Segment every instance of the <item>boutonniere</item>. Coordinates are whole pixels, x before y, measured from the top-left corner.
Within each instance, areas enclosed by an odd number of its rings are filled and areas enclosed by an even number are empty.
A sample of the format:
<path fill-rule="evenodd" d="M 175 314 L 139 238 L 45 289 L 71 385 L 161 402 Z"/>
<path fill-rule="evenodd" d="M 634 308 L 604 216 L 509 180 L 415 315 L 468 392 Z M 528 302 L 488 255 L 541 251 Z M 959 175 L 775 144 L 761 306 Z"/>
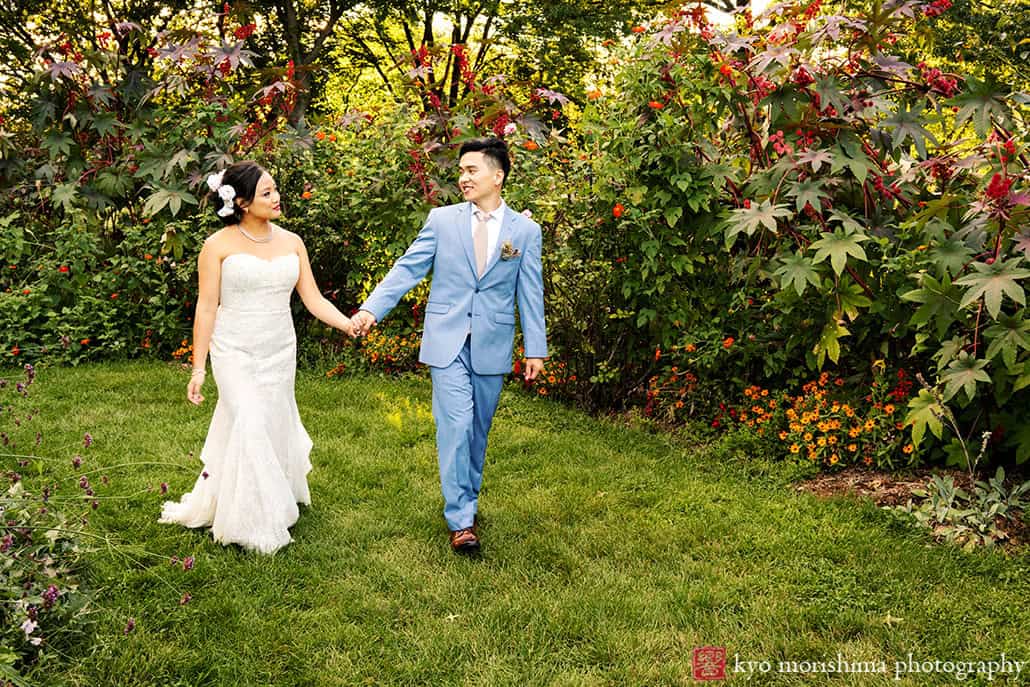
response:
<path fill-rule="evenodd" d="M 507 261 L 521 256 L 521 252 L 516 248 L 515 249 L 510 241 L 504 241 L 501 246 L 501 250 L 500 259 Z"/>

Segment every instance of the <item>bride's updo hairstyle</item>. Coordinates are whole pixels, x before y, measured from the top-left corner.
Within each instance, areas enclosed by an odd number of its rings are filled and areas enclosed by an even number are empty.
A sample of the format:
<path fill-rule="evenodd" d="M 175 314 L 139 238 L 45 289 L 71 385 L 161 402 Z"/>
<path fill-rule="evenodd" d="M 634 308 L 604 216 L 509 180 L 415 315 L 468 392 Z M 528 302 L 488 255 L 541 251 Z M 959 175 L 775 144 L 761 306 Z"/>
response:
<path fill-rule="evenodd" d="M 223 171 L 219 180 L 217 173 L 208 177 L 208 185 L 210 189 L 209 201 L 223 223 L 227 226 L 240 223 L 245 215 L 243 208 L 253 202 L 258 182 L 266 170 L 250 159 L 234 163 Z M 233 189 L 231 193 L 226 187 Z"/>

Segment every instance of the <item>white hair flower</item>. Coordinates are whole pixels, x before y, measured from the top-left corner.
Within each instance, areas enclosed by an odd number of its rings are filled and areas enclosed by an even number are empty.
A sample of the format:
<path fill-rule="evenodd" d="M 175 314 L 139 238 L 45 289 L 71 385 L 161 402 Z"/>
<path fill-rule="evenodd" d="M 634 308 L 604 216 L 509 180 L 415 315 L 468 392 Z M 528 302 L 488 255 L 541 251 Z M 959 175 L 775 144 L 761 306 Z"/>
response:
<path fill-rule="evenodd" d="M 236 196 L 236 191 L 231 185 L 223 184 L 217 188 L 217 193 L 223 201 L 223 207 L 217 211 L 218 216 L 225 217 L 232 215 L 235 210 L 233 201 Z"/>
<path fill-rule="evenodd" d="M 224 174 L 224 170 L 215 173 L 211 173 L 206 179 L 206 182 L 209 188 L 212 192 L 217 192 L 222 185 L 222 181 Z"/>

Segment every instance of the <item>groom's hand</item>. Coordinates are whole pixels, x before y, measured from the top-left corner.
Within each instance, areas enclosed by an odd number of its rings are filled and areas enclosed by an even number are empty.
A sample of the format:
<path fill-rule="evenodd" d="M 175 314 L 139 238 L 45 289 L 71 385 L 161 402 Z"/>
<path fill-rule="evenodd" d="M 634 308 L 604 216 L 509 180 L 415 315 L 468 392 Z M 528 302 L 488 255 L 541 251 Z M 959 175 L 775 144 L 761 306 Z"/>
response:
<path fill-rule="evenodd" d="M 538 375 L 544 371 L 544 362 L 542 358 L 526 358 L 524 368 L 524 377 L 527 382 L 533 381 Z"/>
<path fill-rule="evenodd" d="M 365 336 L 376 323 L 376 319 L 374 315 L 368 311 L 364 310 L 360 310 L 351 318 L 354 325 L 355 336 Z"/>

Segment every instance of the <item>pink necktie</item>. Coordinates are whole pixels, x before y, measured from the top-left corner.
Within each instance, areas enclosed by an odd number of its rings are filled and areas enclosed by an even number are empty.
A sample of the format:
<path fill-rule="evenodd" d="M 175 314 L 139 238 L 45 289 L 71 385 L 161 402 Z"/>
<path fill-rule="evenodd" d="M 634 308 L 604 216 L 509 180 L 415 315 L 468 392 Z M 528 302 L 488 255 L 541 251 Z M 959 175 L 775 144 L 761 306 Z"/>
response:
<path fill-rule="evenodd" d="M 491 214 L 480 210 L 476 210 L 475 214 L 478 220 L 474 228 L 473 233 L 474 248 L 477 264 L 478 276 L 482 276 L 486 268 L 488 248 L 488 234 L 489 230 L 487 221 Z"/>

